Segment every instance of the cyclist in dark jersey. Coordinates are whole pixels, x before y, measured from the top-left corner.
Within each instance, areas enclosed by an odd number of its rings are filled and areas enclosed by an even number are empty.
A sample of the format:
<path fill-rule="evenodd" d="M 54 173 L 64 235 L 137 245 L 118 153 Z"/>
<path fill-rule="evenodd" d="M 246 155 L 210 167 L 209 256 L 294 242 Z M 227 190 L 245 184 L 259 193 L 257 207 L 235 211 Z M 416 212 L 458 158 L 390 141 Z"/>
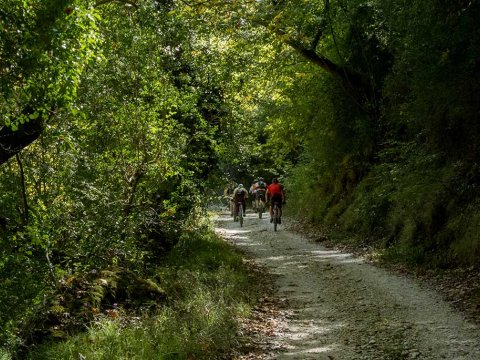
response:
<path fill-rule="evenodd" d="M 279 182 L 277 178 L 274 178 L 271 184 L 267 187 L 266 198 L 270 205 L 270 222 L 273 222 L 273 210 L 275 202 L 276 202 L 279 209 L 280 215 L 279 223 L 281 223 L 282 210 L 282 206 L 285 202 L 285 197 L 284 186 Z"/>
<path fill-rule="evenodd" d="M 246 207 L 246 200 L 248 197 L 248 192 L 243 185 L 244 184 L 239 184 L 237 188 L 234 190 L 233 195 L 232 201 L 234 201 L 235 205 L 235 213 L 239 212 L 238 211 L 238 203 L 241 202 L 243 207 L 243 214 L 245 217 Z"/>

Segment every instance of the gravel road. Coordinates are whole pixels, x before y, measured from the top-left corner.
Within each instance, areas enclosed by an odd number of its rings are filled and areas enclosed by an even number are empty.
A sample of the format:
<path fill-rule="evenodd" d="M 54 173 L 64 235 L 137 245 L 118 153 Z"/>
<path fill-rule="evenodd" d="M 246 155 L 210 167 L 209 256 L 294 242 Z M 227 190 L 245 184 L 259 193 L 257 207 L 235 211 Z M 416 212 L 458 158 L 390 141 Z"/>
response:
<path fill-rule="evenodd" d="M 467 320 L 441 299 L 440 295 L 409 278 L 394 274 L 366 263 L 350 254 L 328 249 L 280 226 L 276 233 L 267 219 L 260 219 L 251 212 L 246 218 L 242 228 L 227 214 L 221 214 L 215 219 L 217 233 L 242 250 L 258 264 L 266 269 L 274 284 L 274 296 L 276 303 L 283 304 L 281 310 L 268 320 L 275 327 L 257 344 L 264 349 L 257 349 L 257 356 L 250 358 L 275 359 L 457 359 L 480 359 L 480 328 Z"/>

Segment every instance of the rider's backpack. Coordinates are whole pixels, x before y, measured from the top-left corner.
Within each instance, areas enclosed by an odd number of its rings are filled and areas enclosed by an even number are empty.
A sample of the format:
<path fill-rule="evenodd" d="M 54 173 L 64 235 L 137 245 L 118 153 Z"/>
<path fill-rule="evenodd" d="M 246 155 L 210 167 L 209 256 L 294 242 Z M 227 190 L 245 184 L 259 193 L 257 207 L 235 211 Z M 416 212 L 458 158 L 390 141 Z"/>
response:
<path fill-rule="evenodd" d="M 257 189 L 266 189 L 266 183 L 262 181 L 259 181 L 257 184 Z"/>

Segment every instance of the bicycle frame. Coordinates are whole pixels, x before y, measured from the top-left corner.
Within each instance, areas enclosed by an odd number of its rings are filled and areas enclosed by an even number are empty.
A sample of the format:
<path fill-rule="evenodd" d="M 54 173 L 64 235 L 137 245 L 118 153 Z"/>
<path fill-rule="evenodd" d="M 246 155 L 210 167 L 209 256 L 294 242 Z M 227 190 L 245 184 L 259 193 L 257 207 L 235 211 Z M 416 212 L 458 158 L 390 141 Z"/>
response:
<path fill-rule="evenodd" d="M 240 224 L 241 228 L 243 225 L 243 218 L 244 220 L 243 213 L 243 204 L 242 202 L 238 202 L 236 208 L 236 216 L 238 217 Z"/>
<path fill-rule="evenodd" d="M 274 203 L 273 214 L 273 219 L 274 231 L 277 231 L 277 226 L 279 222 L 280 218 L 280 210 L 278 204 L 279 203 L 275 201 Z"/>

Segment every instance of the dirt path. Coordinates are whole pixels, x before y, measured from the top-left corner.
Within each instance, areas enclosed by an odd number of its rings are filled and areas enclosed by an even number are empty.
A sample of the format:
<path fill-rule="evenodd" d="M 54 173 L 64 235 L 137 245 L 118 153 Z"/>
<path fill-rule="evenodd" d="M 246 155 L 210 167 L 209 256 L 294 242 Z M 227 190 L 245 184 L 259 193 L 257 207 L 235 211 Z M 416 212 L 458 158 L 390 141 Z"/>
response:
<path fill-rule="evenodd" d="M 433 291 L 423 288 L 409 278 L 399 276 L 365 263 L 349 254 L 327 249 L 283 228 L 275 233 L 267 219 L 260 220 L 252 214 L 248 214 L 242 229 L 226 213 L 216 218 L 216 230 L 223 237 L 251 255 L 255 262 L 265 267 L 274 280 L 276 302 L 285 305 L 268 321 L 275 326 L 269 337 L 260 342 L 264 346 L 263 353 L 254 358 L 273 359 L 474 359 L 480 359 L 480 328 L 466 320 L 446 303 Z"/>

